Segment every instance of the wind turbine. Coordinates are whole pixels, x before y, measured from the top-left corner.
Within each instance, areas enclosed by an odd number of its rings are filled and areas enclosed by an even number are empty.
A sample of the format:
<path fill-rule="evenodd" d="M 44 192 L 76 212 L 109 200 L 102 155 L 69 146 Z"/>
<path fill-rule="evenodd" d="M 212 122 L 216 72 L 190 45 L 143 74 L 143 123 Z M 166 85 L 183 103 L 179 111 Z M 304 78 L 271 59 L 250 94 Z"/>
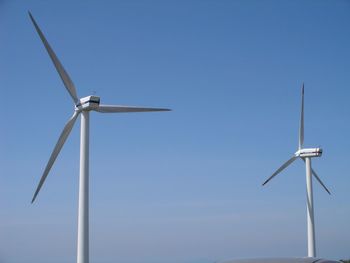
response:
<path fill-rule="evenodd" d="M 313 201 L 312 174 L 326 191 L 329 195 L 330 192 L 313 169 L 312 170 L 311 163 L 311 158 L 318 157 L 322 155 L 322 148 L 303 148 L 304 140 L 304 82 L 302 86 L 301 107 L 300 123 L 299 132 L 299 142 L 298 149 L 291 158 L 287 161 L 279 168 L 262 184 L 263 186 L 292 163 L 298 158 L 304 161 L 306 166 L 306 174 L 307 196 L 307 218 L 308 240 L 308 257 L 316 257 L 315 238 L 314 214 Z"/>
<path fill-rule="evenodd" d="M 78 116 L 81 114 L 81 130 L 80 153 L 80 168 L 79 191 L 78 225 L 77 256 L 77 263 L 89 263 L 89 115 L 90 111 L 94 111 L 102 113 L 117 113 L 140 112 L 165 111 L 169 111 L 169 109 L 127 106 L 113 105 L 104 105 L 100 104 L 100 98 L 96 96 L 89 96 L 79 99 L 74 84 L 47 41 L 45 37 L 30 12 L 29 11 L 29 16 L 51 59 L 56 69 L 62 80 L 64 85 L 74 102 L 74 112 L 72 116 L 66 124 L 53 150 L 33 197 L 32 202 L 34 202 L 38 194 L 48 175 L 51 168 L 71 131 Z"/>

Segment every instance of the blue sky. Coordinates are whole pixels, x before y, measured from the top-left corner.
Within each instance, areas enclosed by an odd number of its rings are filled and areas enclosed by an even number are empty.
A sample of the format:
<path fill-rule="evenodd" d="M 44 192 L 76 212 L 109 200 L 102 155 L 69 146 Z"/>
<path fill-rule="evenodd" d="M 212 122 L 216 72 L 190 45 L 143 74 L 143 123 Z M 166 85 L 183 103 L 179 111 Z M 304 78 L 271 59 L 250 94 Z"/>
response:
<path fill-rule="evenodd" d="M 296 151 L 300 106 L 300 85 L 305 81 L 305 146 L 321 146 L 325 149 L 322 158 L 313 160 L 313 167 L 333 193 L 330 197 L 315 182 L 314 189 L 317 256 L 336 259 L 350 258 L 350 252 L 349 141 L 350 53 L 350 3 L 346 1 L 50 1 L 2 1 L 0 5 L 0 79 L 2 95 L 0 158 L 2 169 L 0 180 L 0 261 L 12 263 L 23 262 L 75 262 L 79 152 L 79 121 L 75 126 L 34 205 L 30 201 L 39 179 L 61 130 L 72 113 L 73 105 L 29 19 L 27 11 L 31 11 L 74 82 L 81 97 L 95 93 L 105 103 L 173 108 L 173 112 L 118 115 L 91 114 L 90 198 L 91 262 L 158 263 L 207 263 L 230 258 L 280 256 L 303 256 L 307 255 L 306 240 L 305 169 L 299 160 L 263 189 L 260 184 Z"/>

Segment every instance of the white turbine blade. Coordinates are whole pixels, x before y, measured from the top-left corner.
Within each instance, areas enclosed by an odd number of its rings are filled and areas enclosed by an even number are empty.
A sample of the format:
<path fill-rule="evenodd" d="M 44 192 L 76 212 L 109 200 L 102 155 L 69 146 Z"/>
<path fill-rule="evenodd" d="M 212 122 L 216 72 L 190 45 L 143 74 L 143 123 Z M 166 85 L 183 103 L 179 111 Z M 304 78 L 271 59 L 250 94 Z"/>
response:
<path fill-rule="evenodd" d="M 331 195 L 330 191 L 328 189 L 322 181 L 318 176 L 314 170 L 312 168 L 312 173 L 314 176 L 322 186 L 329 195 Z"/>
<path fill-rule="evenodd" d="M 313 169 L 312 168 L 312 173 L 317 180 L 329 195 L 331 195 L 330 191 L 329 190 L 322 181 Z M 305 162 L 305 159 L 302 160 Z"/>
<path fill-rule="evenodd" d="M 291 158 L 286 162 L 272 174 L 273 175 L 269 177 L 262 185 L 264 186 L 266 184 L 273 178 L 282 171 L 293 162 L 299 157 L 294 156 Z"/>
<path fill-rule="evenodd" d="M 300 124 L 299 129 L 299 150 L 302 149 L 304 141 L 304 83 L 303 83 L 302 87 L 302 91 L 301 108 Z"/>
<path fill-rule="evenodd" d="M 80 113 L 74 112 L 73 116 L 71 117 L 65 126 L 56 144 L 44 171 L 36 190 L 35 193 L 31 202 L 33 203 L 35 200 L 52 166 L 56 159 L 66 140 L 70 133 L 79 114 Z"/>
<path fill-rule="evenodd" d="M 156 108 L 140 107 L 130 106 L 110 105 L 98 105 L 100 106 L 96 109 L 94 110 L 103 113 L 123 113 L 140 112 L 144 112 L 163 111 L 170 111 L 170 109 L 160 108 Z"/>
<path fill-rule="evenodd" d="M 54 52 L 50 46 L 44 35 L 30 12 L 28 12 L 31 20 L 45 47 L 53 63 L 63 82 L 66 88 L 76 105 L 79 103 L 78 97 L 76 91 L 74 84 L 62 65 Z"/>

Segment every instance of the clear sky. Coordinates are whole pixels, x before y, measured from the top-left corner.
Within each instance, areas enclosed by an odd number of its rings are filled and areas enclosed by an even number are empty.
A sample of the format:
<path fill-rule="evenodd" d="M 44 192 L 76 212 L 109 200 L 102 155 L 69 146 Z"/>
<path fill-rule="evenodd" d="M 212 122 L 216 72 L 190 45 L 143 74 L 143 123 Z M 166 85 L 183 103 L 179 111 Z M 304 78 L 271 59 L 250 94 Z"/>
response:
<path fill-rule="evenodd" d="M 75 126 L 35 203 L 31 206 L 30 201 L 51 152 L 64 125 L 73 112 L 72 102 L 52 64 L 26 13 L 31 11 L 77 87 L 79 97 L 96 93 L 104 104 L 121 104 L 172 108 L 173 112 L 108 115 L 91 113 L 90 200 L 91 262 L 158 263 L 207 263 L 230 258 L 279 256 L 306 256 L 305 167 L 299 160 L 264 188 L 260 184 L 276 169 L 294 153 L 297 147 L 300 106 L 300 86 L 305 81 L 305 146 L 325 148 L 322 158 L 313 160 L 314 168 L 332 192 L 331 197 L 315 182 L 314 191 L 317 248 L 318 256 L 335 259 L 350 258 L 350 165 L 350 125 L 349 121 L 350 107 L 350 1 L 213 1 L 15 1 L 0 0 L 0 83 L 2 99 L 0 153 L 0 262 L 13 263 L 75 262 L 79 157 L 79 121 Z"/>

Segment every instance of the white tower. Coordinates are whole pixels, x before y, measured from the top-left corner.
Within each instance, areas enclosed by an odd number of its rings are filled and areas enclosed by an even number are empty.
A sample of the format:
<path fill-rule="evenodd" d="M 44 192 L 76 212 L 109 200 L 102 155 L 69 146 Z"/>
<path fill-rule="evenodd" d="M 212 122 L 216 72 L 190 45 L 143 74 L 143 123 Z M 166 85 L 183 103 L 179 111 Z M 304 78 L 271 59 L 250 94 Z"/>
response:
<path fill-rule="evenodd" d="M 31 14 L 29 12 L 29 15 L 50 57 L 66 88 L 74 102 L 74 113 L 65 126 L 54 148 L 32 199 L 32 203 L 34 202 L 48 174 L 58 155 L 70 133 L 78 116 L 81 115 L 81 133 L 80 156 L 80 168 L 79 191 L 78 225 L 77 252 L 77 263 L 89 263 L 89 115 L 90 111 L 94 111 L 102 113 L 117 113 L 140 112 L 163 111 L 169 111 L 169 109 L 157 108 L 150 108 L 129 106 L 109 105 L 100 105 L 100 98 L 95 96 L 90 96 L 79 99 L 74 84 L 60 62 Z"/>
<path fill-rule="evenodd" d="M 264 185 L 266 184 L 273 178 L 298 158 L 300 158 L 304 161 L 306 166 L 307 206 L 307 221 L 308 253 L 308 257 L 316 257 L 315 233 L 314 214 L 313 199 L 312 176 L 313 175 L 326 191 L 329 195 L 330 192 L 318 176 L 311 166 L 311 158 L 318 157 L 322 155 L 322 148 L 303 148 L 304 140 L 304 83 L 302 86 L 302 97 L 301 112 L 299 132 L 299 145 L 298 149 L 290 159 L 286 162 L 271 175 L 263 184 Z"/>

